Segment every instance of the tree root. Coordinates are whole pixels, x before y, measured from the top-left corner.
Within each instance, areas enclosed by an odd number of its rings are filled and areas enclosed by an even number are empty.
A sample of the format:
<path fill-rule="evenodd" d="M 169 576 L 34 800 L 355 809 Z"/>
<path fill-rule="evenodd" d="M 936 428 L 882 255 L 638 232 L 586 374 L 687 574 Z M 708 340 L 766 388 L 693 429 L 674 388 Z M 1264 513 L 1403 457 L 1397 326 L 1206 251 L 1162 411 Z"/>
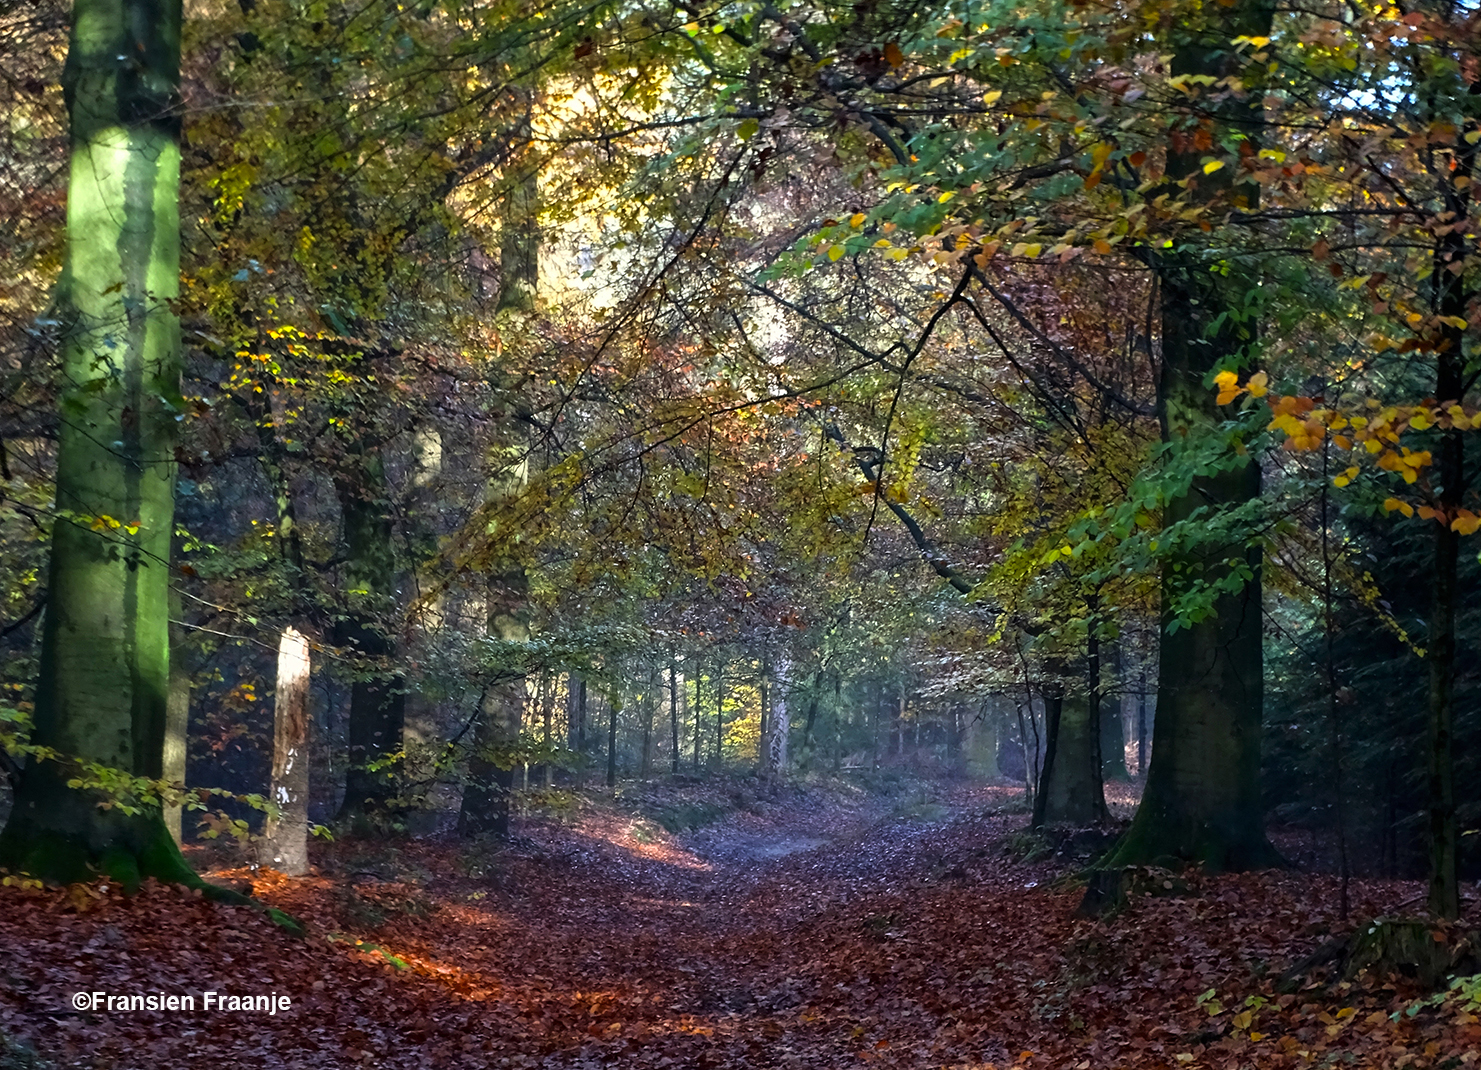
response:
<path fill-rule="evenodd" d="M 1277 992 L 1288 993 L 1303 988 L 1318 970 L 1331 965 L 1328 984 L 1340 979 L 1350 981 L 1365 972 L 1378 977 L 1408 979 L 1428 991 L 1441 990 L 1451 976 L 1481 971 L 1481 932 L 1466 929 L 1460 925 L 1421 918 L 1378 918 L 1362 925 L 1351 935 L 1327 940 L 1310 955 L 1288 968 L 1277 980 Z"/>
<path fill-rule="evenodd" d="M 1093 868 L 1085 872 L 1086 890 L 1075 914 L 1082 917 L 1100 917 L 1118 913 L 1134 898 L 1150 896 L 1157 897 L 1175 897 L 1187 894 L 1189 890 L 1186 881 L 1171 870 L 1153 866 L 1128 866 L 1117 869 Z"/>

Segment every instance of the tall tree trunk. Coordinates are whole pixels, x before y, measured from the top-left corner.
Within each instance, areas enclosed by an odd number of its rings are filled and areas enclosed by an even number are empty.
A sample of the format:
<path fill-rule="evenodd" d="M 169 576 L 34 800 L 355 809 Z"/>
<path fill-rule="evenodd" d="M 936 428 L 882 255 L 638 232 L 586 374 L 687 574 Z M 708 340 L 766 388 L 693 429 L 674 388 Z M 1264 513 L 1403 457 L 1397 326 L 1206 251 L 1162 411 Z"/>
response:
<path fill-rule="evenodd" d="M 459 835 L 469 837 L 487 834 L 507 839 L 510 825 L 510 807 L 515 786 L 513 750 L 523 725 L 526 685 L 522 675 L 500 679 L 486 689 L 475 730 L 475 741 L 469 764 L 469 779 L 462 796 L 458 825 Z M 529 641 L 527 593 L 524 573 L 516 572 L 491 578 L 488 585 L 488 632 L 507 645 Z"/>
<path fill-rule="evenodd" d="M 767 778 L 779 778 L 785 774 L 788 761 L 788 740 L 791 725 L 786 694 L 786 685 L 788 666 L 786 659 L 781 659 L 775 669 L 775 685 L 770 703 L 769 734 L 763 740 L 765 761 L 764 766 Z"/>
<path fill-rule="evenodd" d="M 1100 716 L 1101 765 L 1103 781 L 1125 781 L 1131 779 L 1125 760 L 1126 739 L 1123 715 L 1123 690 L 1118 685 L 1114 702 L 1108 706 L 1102 705 Z M 1118 641 L 1112 640 L 1102 645 L 1104 649 L 1108 648 L 1109 656 L 1104 659 L 1110 662 L 1114 678 L 1119 684 L 1122 674 L 1121 646 Z"/>
<path fill-rule="evenodd" d="M 179 628 L 172 624 L 170 632 L 171 641 L 169 687 L 164 734 L 162 744 L 162 778 L 173 784 L 183 784 L 186 780 L 188 748 L 188 732 L 192 676 L 186 665 L 186 649 L 180 641 Z M 183 843 L 183 807 L 177 804 L 163 807 L 164 823 L 177 846 Z M 169 602 L 171 617 L 177 620 L 181 617 L 181 599 L 178 591 L 171 590 Z"/>
<path fill-rule="evenodd" d="M 186 775 L 188 744 L 188 729 L 192 683 L 191 674 L 180 667 L 172 666 L 169 679 L 169 690 L 162 760 L 162 778 L 172 783 L 184 783 Z M 172 805 L 164 808 L 164 817 L 172 839 L 178 844 L 183 842 L 183 814 L 181 805 Z M 176 653 L 172 649 L 172 661 Z"/>
<path fill-rule="evenodd" d="M 770 702 L 769 673 L 769 662 L 764 653 L 758 681 L 758 692 L 760 711 L 757 763 L 758 774 L 764 778 L 768 772 L 768 751 Z"/>
<path fill-rule="evenodd" d="M 500 240 L 501 282 L 496 311 L 513 310 L 526 313 L 535 311 L 538 297 L 539 215 L 538 164 L 526 158 L 521 164 L 504 198 Z M 521 88 L 514 91 L 524 97 L 527 110 L 515 133 L 515 137 L 523 140 L 526 148 L 531 144 L 530 91 Z"/>
<path fill-rule="evenodd" d="M 1145 671 L 1139 673 L 1137 704 L 1137 776 L 1145 778 L 1148 772 L 1148 748 L 1147 693 L 1147 677 Z"/>
<path fill-rule="evenodd" d="M 617 778 L 617 737 L 618 717 L 622 707 L 621 693 L 615 689 L 608 695 L 609 719 L 607 746 L 606 786 L 615 789 Z"/>
<path fill-rule="evenodd" d="M 341 506 L 345 559 L 346 615 L 335 627 L 336 643 L 360 660 L 352 686 L 348 731 L 349 757 L 345 796 L 337 819 L 356 835 L 377 835 L 392 830 L 403 807 L 401 797 L 402 750 L 405 715 L 405 680 L 392 666 L 396 650 L 388 619 L 394 611 L 396 565 L 387 485 L 381 456 L 356 442 L 335 482 Z"/>
<path fill-rule="evenodd" d="M 652 755 L 654 740 L 656 689 L 655 674 L 651 670 L 642 697 L 643 730 L 640 780 L 647 781 L 652 777 Z"/>
<path fill-rule="evenodd" d="M 671 733 L 671 774 L 677 774 L 680 770 L 679 702 L 679 695 L 675 662 L 671 653 L 669 665 L 669 690 Z"/>
<path fill-rule="evenodd" d="M 1167 857 L 1200 862 L 1216 870 L 1256 868 L 1281 862 L 1265 837 L 1260 786 L 1260 742 L 1263 695 L 1261 548 L 1236 545 L 1207 547 L 1194 559 L 1164 565 L 1164 607 L 1154 732 L 1156 742 L 1140 807 L 1127 834 L 1103 864 L 1116 867 Z M 1204 377 L 1220 358 L 1240 347 L 1238 339 L 1203 337 L 1217 304 L 1215 295 L 1163 282 L 1163 392 L 1168 437 L 1190 433 L 1216 418 Z M 1228 559 L 1241 559 L 1254 576 L 1236 593 L 1218 596 L 1212 616 L 1171 633 L 1173 585 L 1184 575 L 1219 572 Z M 1197 479 L 1189 493 L 1168 503 L 1164 517 L 1168 525 L 1188 519 L 1202 505 L 1232 508 L 1259 496 L 1261 471 L 1252 461 L 1242 468 Z"/>
<path fill-rule="evenodd" d="M 469 766 L 470 782 L 463 795 L 458 827 L 461 835 L 489 833 L 503 839 L 509 834 L 510 806 L 514 790 L 514 764 L 509 752 L 522 731 L 526 690 L 523 679 L 496 684 L 487 691 L 475 735 L 474 753 Z M 526 163 L 505 195 L 502 208 L 501 257 L 501 284 L 496 310 L 534 311 L 538 292 L 538 166 Z M 527 643 L 530 635 L 528 579 L 522 567 L 506 559 L 499 562 L 489 582 L 488 634 L 506 643 Z M 492 503 L 514 495 L 528 480 L 528 459 L 520 449 L 518 458 L 495 472 L 490 482 L 489 498 Z M 526 113 L 516 134 L 529 144 L 531 90 L 515 86 L 513 91 L 526 102 Z M 586 685 L 583 679 L 578 686 L 578 733 L 584 740 L 586 725 Z"/>
<path fill-rule="evenodd" d="M 474 731 L 475 737 L 468 770 L 468 781 L 463 790 L 457 827 L 458 834 L 463 837 L 489 835 L 501 839 L 509 837 L 511 802 L 514 791 L 514 770 L 510 751 L 518 732 L 511 728 L 512 713 L 523 700 L 523 681 L 506 681 L 489 688 L 482 701 Z"/>
<path fill-rule="evenodd" d="M 310 657 L 308 640 L 291 626 L 282 631 L 278 652 L 274 723 L 274 737 L 270 797 L 279 809 L 278 817 L 268 820 L 264 831 L 265 847 L 263 854 L 272 868 L 293 877 L 308 873 L 308 807 L 309 789 L 308 764 Z"/>
<path fill-rule="evenodd" d="M 808 693 L 808 703 L 803 736 L 803 743 L 805 755 L 802 761 L 802 767 L 808 770 L 812 768 L 818 745 L 816 730 L 821 697 L 821 690 L 824 681 L 823 674 L 820 670 L 814 677 Z"/>
<path fill-rule="evenodd" d="M 695 676 L 694 732 L 693 741 L 693 758 L 694 770 L 697 775 L 701 771 L 702 697 L 701 689 L 704 676 L 702 663 Z"/>
<path fill-rule="evenodd" d="M 550 673 L 542 673 L 540 682 L 542 729 L 542 742 L 547 755 L 543 765 L 543 786 L 548 791 L 554 787 L 554 766 L 551 758 L 554 743 L 552 725 L 554 694 L 554 683 Z"/>
<path fill-rule="evenodd" d="M 568 678 L 568 724 L 569 746 L 579 754 L 584 755 L 587 747 L 586 716 L 587 707 L 585 679 L 573 673 Z"/>
<path fill-rule="evenodd" d="M 1213 869 L 1246 869 L 1281 863 L 1265 836 L 1260 788 L 1260 743 L 1263 696 L 1261 549 L 1241 541 L 1204 546 L 1163 564 L 1163 624 L 1154 730 L 1156 744 L 1141 805 L 1127 834 L 1102 864 L 1115 867 L 1168 857 L 1200 862 Z M 1243 313 L 1244 293 L 1235 287 L 1259 285 L 1248 278 L 1239 283 L 1211 271 L 1209 260 L 1187 251 L 1155 256 L 1161 304 L 1162 367 L 1157 400 L 1164 442 L 1179 443 L 1212 434 L 1223 418 L 1208 380 L 1214 370 L 1242 353 L 1254 341 L 1254 328 Z M 1207 10 L 1208 26 L 1179 29 L 1172 66 L 1174 75 L 1229 77 L 1240 62 L 1229 42 L 1236 36 L 1269 36 L 1272 9 L 1258 0 L 1235 0 L 1231 7 Z M 1229 512 L 1259 497 L 1261 481 L 1259 466 L 1251 459 L 1238 468 L 1194 478 L 1188 492 L 1169 502 L 1163 513 L 1166 525 L 1191 520 L 1200 508 Z M 1203 576 L 1211 581 L 1228 572 L 1228 561 L 1239 561 L 1251 576 L 1239 591 L 1218 596 L 1209 617 L 1172 632 L 1171 602 L 1186 576 Z M 1189 181 L 1226 198 L 1230 206 L 1255 207 L 1259 190 L 1247 184 L 1230 186 L 1231 168 L 1203 175 L 1200 149 L 1169 152 L 1168 181 Z M 1258 130 L 1259 95 L 1229 96 L 1215 107 L 1219 120 L 1247 136 Z"/>
<path fill-rule="evenodd" d="M 62 358 L 56 502 L 32 742 L 61 752 L 60 760 L 29 760 L 16 785 L 14 804 L 0 840 L 0 866 L 60 883 L 89 879 L 101 869 L 132 889 L 145 877 L 199 884 L 166 827 L 159 803 L 146 801 L 136 814 L 97 805 L 106 798 L 93 788 L 67 786 L 73 778 L 89 779 L 89 763 L 152 779 L 161 777 L 169 690 L 168 580 L 174 510 L 175 450 L 180 410 L 180 328 L 172 304 L 179 292 L 179 86 L 181 7 L 179 0 L 75 0 L 64 81 L 70 124 L 70 162 L 65 270 L 60 293 L 68 322 Z"/>
<path fill-rule="evenodd" d="M 1069 692 L 1061 679 L 1054 679 L 1045 689 L 1047 747 L 1034 808 L 1034 827 L 1057 824 L 1087 826 L 1103 823 L 1107 818 L 1101 779 L 1097 737 L 1091 713 L 1094 695 Z"/>
<path fill-rule="evenodd" d="M 1430 756 L 1427 782 L 1429 818 L 1429 876 L 1428 909 L 1435 917 L 1451 919 L 1459 918 L 1458 833 L 1454 776 L 1454 734 L 1459 534 L 1449 526 L 1463 502 L 1466 489 L 1465 446 L 1462 433 L 1450 428 L 1441 432 L 1436 464 L 1441 517 L 1436 526 L 1427 658 L 1430 670 L 1428 702 Z M 1449 263 L 1463 263 L 1471 250 L 1463 234 L 1452 232 L 1439 241 L 1432 278 L 1438 315 L 1466 318 L 1471 294 L 1461 278 L 1448 270 Z M 1443 407 L 1464 401 L 1466 363 L 1462 328 L 1445 326 L 1438 358 L 1435 395 Z M 1447 208 L 1463 219 L 1470 210 L 1469 185 L 1459 189 L 1448 174 L 1445 179 Z M 1474 170 L 1475 147 L 1464 147 L 1457 172 L 1468 178 Z"/>
<path fill-rule="evenodd" d="M 718 770 L 722 768 L 723 757 L 724 703 L 724 687 L 725 665 L 722 658 L 717 668 L 716 679 L 716 725 L 715 748 L 713 759 L 714 768 Z"/>
<path fill-rule="evenodd" d="M 1052 716 L 1048 748 L 1036 807 L 1040 812 L 1039 825 L 1065 824 L 1080 827 L 1101 824 L 1107 819 L 1089 697 L 1081 694 L 1061 690 L 1059 694 L 1046 697 L 1046 703 L 1059 706 L 1058 717 Z"/>
<path fill-rule="evenodd" d="M 975 755 L 980 764 L 978 772 L 990 780 L 1003 776 L 1000 755 L 1003 742 L 1006 714 L 1000 710 L 1000 696 L 992 696 L 983 702 L 977 714 L 968 722 L 967 717 L 968 709 L 964 702 L 954 708 L 953 722 L 958 742 L 956 746 L 959 755 L 956 765 L 959 770 Z"/>

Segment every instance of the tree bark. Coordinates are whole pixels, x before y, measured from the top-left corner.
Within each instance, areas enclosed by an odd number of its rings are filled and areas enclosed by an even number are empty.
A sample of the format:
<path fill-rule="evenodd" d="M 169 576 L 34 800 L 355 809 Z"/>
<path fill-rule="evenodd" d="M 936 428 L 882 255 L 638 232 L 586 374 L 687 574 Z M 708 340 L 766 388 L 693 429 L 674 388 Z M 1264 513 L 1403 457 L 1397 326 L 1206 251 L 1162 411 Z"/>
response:
<path fill-rule="evenodd" d="M 335 481 L 342 512 L 346 613 L 335 629 L 336 643 L 361 660 L 352 683 L 348 730 L 349 758 L 344 799 L 337 819 L 354 835 L 381 835 L 393 830 L 402 809 L 401 781 L 405 702 L 404 678 L 392 667 L 396 647 L 387 621 L 394 609 L 396 563 L 384 465 L 378 453 L 356 441 Z"/>
<path fill-rule="evenodd" d="M 1126 740 L 1125 727 L 1122 714 L 1123 707 L 1122 688 L 1116 687 L 1114 703 L 1102 706 L 1099 714 L 1102 776 L 1103 781 L 1125 781 L 1130 779 L 1125 758 Z M 1113 640 L 1102 647 L 1109 647 L 1109 655 L 1104 659 L 1110 662 L 1115 680 L 1120 681 L 1122 672 L 1120 643 Z"/>
<path fill-rule="evenodd" d="M 1145 670 L 1139 675 L 1137 705 L 1137 776 L 1145 778 L 1148 772 L 1148 753 L 1149 745 L 1147 715 L 1147 679 Z"/>
<path fill-rule="evenodd" d="M 656 709 L 656 683 L 655 674 L 650 671 L 642 698 L 643 729 L 640 780 L 647 781 L 652 776 L 652 757 Z"/>
<path fill-rule="evenodd" d="M 458 835 L 466 838 L 487 835 L 506 840 L 510 829 L 511 800 L 514 790 L 514 771 L 509 751 L 517 734 L 511 733 L 510 722 L 517 703 L 523 704 L 523 681 L 506 682 L 490 687 L 484 697 L 475 728 L 473 751 L 469 760 L 468 781 L 463 790 L 457 827 Z"/>
<path fill-rule="evenodd" d="M 521 166 L 504 198 L 500 242 L 501 283 L 496 312 L 508 310 L 531 313 L 537 308 L 539 239 L 538 224 L 539 203 L 538 166 L 527 159 Z M 526 148 L 531 142 L 531 120 L 527 109 L 514 135 L 524 140 Z M 517 88 L 513 91 L 524 97 L 528 109 L 531 95 L 527 89 Z"/>
<path fill-rule="evenodd" d="M 1071 825 L 1079 827 L 1101 824 L 1107 820 L 1100 770 L 1097 741 L 1091 714 L 1091 696 L 1067 691 L 1062 682 L 1057 681 L 1045 689 L 1048 732 L 1046 754 L 1034 811 L 1034 828 L 1050 825 Z"/>
<path fill-rule="evenodd" d="M 462 796 L 458 825 L 458 834 L 466 837 L 486 835 L 507 839 L 510 826 L 510 806 L 515 787 L 513 749 L 523 726 L 526 689 L 523 676 L 507 675 L 486 688 L 476 728 L 473 751 L 469 763 L 469 779 Z M 526 578 L 521 571 L 491 578 L 488 587 L 488 633 L 507 644 L 528 642 L 529 635 Z"/>
<path fill-rule="evenodd" d="M 697 775 L 701 768 L 702 695 L 701 690 L 703 678 L 702 664 L 695 677 L 694 733 L 693 742 L 693 757 L 694 770 Z"/>
<path fill-rule="evenodd" d="M 622 707 L 622 700 L 619 692 L 615 690 L 608 695 L 609 711 L 609 719 L 607 749 L 606 786 L 610 788 L 615 788 L 617 779 L 617 735 L 618 717 Z"/>
<path fill-rule="evenodd" d="M 1436 461 L 1441 519 L 1436 525 L 1427 657 L 1430 671 L 1428 702 L 1429 738 L 1428 800 L 1429 818 L 1429 870 L 1428 909 L 1433 916 L 1449 919 L 1459 918 L 1458 855 L 1458 830 L 1454 776 L 1454 737 L 1459 535 L 1449 524 L 1462 504 L 1466 487 L 1464 440 L 1460 431 L 1442 430 Z M 1463 236 L 1453 233 L 1440 241 L 1433 277 L 1439 314 L 1465 318 L 1471 296 L 1461 280 L 1447 269 L 1448 262 L 1463 262 L 1468 251 Z M 1466 368 L 1462 329 L 1446 326 L 1437 362 L 1436 397 L 1443 406 L 1463 401 Z M 1461 191 L 1447 182 L 1449 207 L 1462 217 L 1469 207 L 1468 187 Z M 1474 167 L 1474 147 L 1464 153 L 1462 174 L 1470 175 Z"/>
<path fill-rule="evenodd" d="M 770 704 L 769 733 L 765 741 L 765 773 L 768 778 L 779 778 L 785 774 L 788 760 L 788 740 L 791 724 L 786 695 L 787 660 L 781 659 L 775 669 L 775 685 L 772 691 Z"/>
<path fill-rule="evenodd" d="M 87 880 L 102 870 L 132 889 L 146 876 L 198 885 L 200 880 L 183 861 L 157 801 L 146 801 L 137 815 L 100 807 L 107 797 L 95 788 L 67 786 L 91 764 L 137 776 L 160 778 L 169 690 L 168 578 L 174 513 L 175 451 L 180 403 L 180 327 L 171 305 L 179 293 L 180 41 L 182 17 L 180 0 L 76 0 L 63 81 L 71 128 L 66 263 L 60 293 L 68 324 L 63 348 L 56 483 L 57 520 L 53 532 L 32 743 L 58 751 L 59 759 L 30 758 L 18 779 L 12 811 L 0 840 L 0 865 L 55 883 Z"/>
<path fill-rule="evenodd" d="M 717 771 L 722 768 L 723 758 L 723 740 L 724 718 L 723 704 L 724 700 L 724 676 L 725 668 L 723 659 L 717 668 L 716 681 L 716 725 L 715 748 L 713 759 L 713 765 Z"/>
<path fill-rule="evenodd" d="M 1165 564 L 1163 626 L 1154 727 L 1155 744 L 1143 798 L 1128 833 L 1103 864 L 1116 867 L 1168 859 L 1203 863 L 1213 869 L 1249 869 L 1281 863 L 1265 836 L 1260 788 L 1260 739 L 1263 702 L 1262 606 L 1259 573 L 1263 550 L 1237 545 L 1205 547 L 1197 557 Z M 1168 437 L 1191 433 L 1193 426 L 1214 420 L 1213 398 L 1202 379 L 1217 361 L 1240 344 L 1234 337 L 1204 338 L 1215 296 L 1195 297 L 1189 289 L 1163 284 L 1164 374 Z M 1172 589 L 1179 577 L 1199 570 L 1218 571 L 1229 558 L 1242 559 L 1253 575 L 1239 592 L 1218 597 L 1210 618 L 1170 633 Z M 1203 503 L 1232 508 L 1259 496 L 1260 468 L 1251 462 L 1240 469 L 1199 478 L 1187 494 L 1169 503 L 1164 514 L 1168 525 L 1188 518 Z"/>
<path fill-rule="evenodd" d="M 274 740 L 270 797 L 280 810 L 278 816 L 266 822 L 264 856 L 271 867 L 289 876 L 300 876 L 308 873 L 308 812 L 309 785 L 308 768 L 310 656 L 307 638 L 290 626 L 282 632 L 278 652 L 274 723 Z"/>
<path fill-rule="evenodd" d="M 671 737 L 671 774 L 677 774 L 680 770 L 679 700 L 676 667 L 671 654 L 669 666 L 669 686 Z"/>
<path fill-rule="evenodd" d="M 1202 546 L 1163 564 L 1163 628 L 1154 729 L 1156 743 L 1141 804 L 1127 834 L 1101 865 L 1113 867 L 1170 859 L 1203 863 L 1211 869 L 1249 869 L 1281 863 L 1265 836 L 1260 785 L 1260 743 L 1263 696 L 1261 548 L 1241 541 Z M 1180 444 L 1214 432 L 1222 417 L 1209 381 L 1214 370 L 1240 355 L 1256 337 L 1237 287 L 1259 285 L 1211 271 L 1209 261 L 1189 252 L 1154 255 L 1161 302 L 1162 369 L 1157 391 L 1163 441 Z M 1235 0 L 1234 5 L 1210 14 L 1207 26 L 1179 29 L 1172 67 L 1175 75 L 1227 77 L 1239 62 L 1229 42 L 1236 36 L 1269 35 L 1272 8 L 1257 0 Z M 1163 520 L 1168 526 L 1191 519 L 1200 507 L 1227 513 L 1260 496 L 1260 467 L 1251 459 L 1238 468 L 1195 478 L 1188 491 L 1167 504 Z M 1218 596 L 1209 617 L 1173 631 L 1172 601 L 1187 576 L 1202 576 L 1211 581 L 1227 573 L 1229 561 L 1240 561 L 1251 576 L 1239 591 Z M 1258 190 L 1248 185 L 1230 186 L 1229 170 L 1202 175 L 1200 150 L 1171 151 L 1166 174 L 1170 182 L 1188 181 L 1225 198 L 1231 209 L 1256 207 Z M 1258 96 L 1229 97 L 1217 109 L 1218 120 L 1249 137 L 1260 122 Z"/>
<path fill-rule="evenodd" d="M 188 729 L 192 676 L 182 668 L 172 666 L 169 681 L 169 689 L 162 759 L 162 778 L 172 783 L 184 783 L 186 775 L 188 744 Z M 183 842 L 183 813 L 180 804 L 164 807 L 164 818 L 172 838 L 178 845 Z M 172 660 L 176 653 L 172 649 Z"/>

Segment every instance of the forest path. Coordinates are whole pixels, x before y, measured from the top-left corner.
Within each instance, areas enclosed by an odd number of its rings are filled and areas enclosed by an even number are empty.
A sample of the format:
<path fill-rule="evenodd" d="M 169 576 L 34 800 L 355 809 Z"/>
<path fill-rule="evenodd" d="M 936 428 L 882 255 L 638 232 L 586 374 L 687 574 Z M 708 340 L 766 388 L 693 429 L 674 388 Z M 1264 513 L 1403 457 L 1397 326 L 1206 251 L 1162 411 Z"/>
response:
<path fill-rule="evenodd" d="M 291 939 L 259 914 L 159 888 L 128 899 L 103 888 L 39 892 L 0 886 L 0 1031 L 36 1046 L 52 1067 L 128 1070 L 204 1065 L 276 1069 L 545 1067 L 549 1070 L 898 1067 L 1210 1070 L 1307 1065 L 1300 1052 L 1351 1044 L 1358 1065 L 1386 1066 L 1438 1038 L 1446 1044 L 1470 1034 L 1406 1018 L 1402 1037 L 1379 1029 L 1404 993 L 1338 993 L 1262 1010 L 1258 1031 L 1232 1026 L 1233 1009 L 1213 1019 L 1198 995 L 1215 988 L 1230 1007 L 1312 946 L 1311 932 L 1336 930 L 1332 881 L 1286 873 L 1188 878 L 1188 895 L 1139 900 L 1123 915 L 1100 923 L 1073 918 L 1078 892 L 1053 887 L 1054 863 L 1022 864 L 1010 841 L 1026 822 L 1007 786 L 942 785 L 927 792 L 889 797 L 799 789 L 755 799 L 714 825 L 672 837 L 617 805 L 589 806 L 573 822 L 527 821 L 508 847 L 437 839 L 316 845 L 319 873 L 299 880 L 240 868 L 217 871 L 218 879 L 251 880 L 256 894 L 307 923 L 308 939 Z M 74 1010 L 73 995 L 207 992 L 287 995 L 293 1006 L 279 1014 Z M 1355 918 L 1412 897 L 1414 887 L 1390 882 L 1354 882 Z M 1364 1031 L 1329 1032 L 1345 1020 L 1364 1021 Z M 9 1059 L 0 1040 L 0 1067 L 33 1065 Z"/>

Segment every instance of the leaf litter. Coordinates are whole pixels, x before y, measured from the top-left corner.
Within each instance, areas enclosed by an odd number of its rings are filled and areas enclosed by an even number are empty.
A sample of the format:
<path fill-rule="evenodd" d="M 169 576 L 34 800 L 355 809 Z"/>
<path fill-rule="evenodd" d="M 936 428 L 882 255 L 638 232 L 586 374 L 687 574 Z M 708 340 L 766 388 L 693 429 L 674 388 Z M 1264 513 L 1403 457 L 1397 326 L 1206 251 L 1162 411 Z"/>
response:
<path fill-rule="evenodd" d="M 213 880 L 250 882 L 253 895 L 307 923 L 310 936 L 297 940 L 253 911 L 215 904 L 177 888 L 151 886 L 129 898 L 102 884 L 62 890 L 0 889 L 0 1038 L 0 1068 L 25 1044 L 48 1066 L 124 1070 L 193 1065 L 279 1067 L 783 1067 L 1107 1068 L 1458 1067 L 1477 1064 L 1481 1026 L 1462 1000 L 1422 1006 L 1403 979 L 1311 980 L 1303 991 L 1278 993 L 1275 978 L 1324 939 L 1351 929 L 1337 919 L 1335 879 L 1290 872 L 1184 876 L 1175 896 L 1141 895 L 1110 919 L 1076 918 L 1079 895 L 1064 860 L 1021 861 L 1024 819 L 1010 788 L 960 785 L 914 807 L 840 791 L 789 789 L 773 800 L 749 799 L 722 820 L 676 834 L 611 803 L 586 806 L 574 820 L 526 819 L 509 845 L 471 844 L 442 836 L 385 846 L 368 862 L 343 843 L 324 850 L 316 875 L 295 880 L 265 869 L 215 869 Z M 289 996 L 280 1013 L 74 1010 L 73 993 L 200 993 Z M 1352 918 L 1380 916 L 1416 896 L 1414 882 L 1354 881 Z"/>

